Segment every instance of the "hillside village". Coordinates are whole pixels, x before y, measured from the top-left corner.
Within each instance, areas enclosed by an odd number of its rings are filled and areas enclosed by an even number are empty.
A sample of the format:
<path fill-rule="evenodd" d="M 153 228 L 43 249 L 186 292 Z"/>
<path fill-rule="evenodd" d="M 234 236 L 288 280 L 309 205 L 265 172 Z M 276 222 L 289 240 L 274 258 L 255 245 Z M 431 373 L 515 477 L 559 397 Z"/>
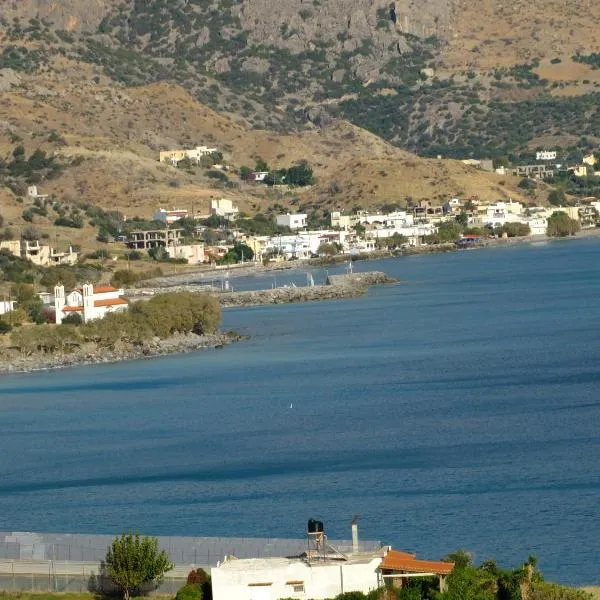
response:
<path fill-rule="evenodd" d="M 427 200 L 387 203 L 378 210 L 369 210 L 358 207 L 351 211 L 333 210 L 319 220 L 304 212 L 273 212 L 251 216 L 242 212 L 231 198 L 211 198 L 208 212 L 204 214 L 194 209 L 156 207 L 150 219 L 130 219 L 118 213 L 101 211 L 96 215 L 98 238 L 107 249 L 85 255 L 72 246 L 59 250 L 41 240 L 23 236 L 13 240 L 7 228 L 0 244 L 0 252 L 40 268 L 75 267 L 91 259 L 101 259 L 105 265 L 125 260 L 128 269 L 113 269 L 111 284 L 80 281 L 69 291 L 60 280 L 37 294 L 43 305 L 44 320 L 58 324 L 96 320 L 128 308 L 126 287 L 134 285 L 145 277 L 131 272 L 131 263 L 185 265 L 207 270 L 239 264 L 263 265 L 347 256 L 351 259 L 383 252 L 394 253 L 407 251 L 432 250 L 450 245 L 458 249 L 478 246 L 511 238 L 573 235 L 579 230 L 596 228 L 600 221 L 600 200 L 590 196 L 561 206 L 567 196 L 557 195 L 552 199 L 559 205 L 547 206 L 510 200 L 485 201 L 478 198 L 448 198 L 443 204 Z M 268 186 L 286 193 L 315 183 L 312 170 L 306 161 L 286 169 L 271 170 L 265 161 L 259 159 L 253 168 L 228 164 L 217 147 L 197 146 L 191 149 L 176 149 L 159 152 L 158 160 L 178 169 L 187 167 L 189 163 L 201 164 L 217 173 L 237 173 L 241 180 L 255 186 Z M 521 188 L 528 189 L 562 173 L 572 179 L 598 176 L 595 155 L 584 156 L 581 164 L 566 167 L 556 162 L 557 152 L 547 151 L 537 153 L 535 165 L 494 166 L 492 161 L 466 161 L 472 168 L 492 169 L 501 176 L 509 169 L 522 178 Z M 10 313 L 20 308 L 7 289 L 0 309 L 5 325 L 13 322 Z M 32 184 L 27 190 L 27 197 L 35 208 L 54 201 Z"/>

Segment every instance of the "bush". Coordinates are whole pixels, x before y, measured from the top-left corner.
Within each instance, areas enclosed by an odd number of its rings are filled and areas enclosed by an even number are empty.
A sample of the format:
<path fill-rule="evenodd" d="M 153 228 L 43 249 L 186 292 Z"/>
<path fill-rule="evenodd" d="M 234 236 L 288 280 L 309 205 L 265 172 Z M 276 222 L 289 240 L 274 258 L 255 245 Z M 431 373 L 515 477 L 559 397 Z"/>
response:
<path fill-rule="evenodd" d="M 10 323 L 5 320 L 8 317 L 4 316 L 0 318 L 0 334 L 5 334 L 11 331 L 12 327 Z"/>
<path fill-rule="evenodd" d="M 202 585 L 199 583 L 188 583 L 177 591 L 176 600 L 203 600 L 203 594 Z"/>
<path fill-rule="evenodd" d="M 66 317 L 62 319 L 62 324 L 80 325 L 84 322 L 80 313 L 71 313 Z"/>

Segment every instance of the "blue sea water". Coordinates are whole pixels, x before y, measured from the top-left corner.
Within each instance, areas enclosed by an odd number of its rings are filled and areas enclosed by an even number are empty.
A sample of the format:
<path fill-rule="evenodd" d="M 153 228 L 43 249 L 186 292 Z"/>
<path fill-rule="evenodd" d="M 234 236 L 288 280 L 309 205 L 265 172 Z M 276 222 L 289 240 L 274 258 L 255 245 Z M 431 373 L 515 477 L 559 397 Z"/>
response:
<path fill-rule="evenodd" d="M 360 513 L 361 534 L 432 559 L 458 548 L 470 549 L 478 562 L 492 556 L 504 565 L 514 565 L 535 553 L 546 576 L 568 583 L 599 583 L 600 535 L 600 309 L 600 241 L 594 239 L 406 258 L 355 264 L 355 270 L 382 270 L 403 280 L 400 284 L 373 288 L 366 297 L 351 300 L 227 310 L 223 326 L 248 334 L 250 339 L 219 351 L 0 378 L 0 530 L 117 533 L 127 529 L 162 535 L 302 537 L 307 517 L 321 516 L 331 538 L 348 538 L 351 515 Z M 306 278 L 300 272 L 280 275 L 282 281 Z M 239 280 L 239 287 L 257 287 L 256 280 Z"/>

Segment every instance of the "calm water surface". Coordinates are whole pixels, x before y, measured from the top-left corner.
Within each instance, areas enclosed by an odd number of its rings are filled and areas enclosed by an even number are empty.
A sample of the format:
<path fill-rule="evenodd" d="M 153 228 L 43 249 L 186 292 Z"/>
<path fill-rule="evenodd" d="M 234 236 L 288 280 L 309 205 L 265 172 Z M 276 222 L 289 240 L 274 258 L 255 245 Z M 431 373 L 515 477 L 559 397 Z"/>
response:
<path fill-rule="evenodd" d="M 584 240 L 535 246 L 475 251 L 356 264 L 356 270 L 382 269 L 405 283 L 373 289 L 368 296 L 355 300 L 229 310 L 223 324 L 250 335 L 252 339 L 217 352 L 0 378 L 0 530 L 112 533 L 132 529 L 154 534 L 302 537 L 307 517 L 321 516 L 331 537 L 348 537 L 351 515 L 361 514 L 361 534 L 434 559 L 460 546 L 473 550 L 477 561 L 493 556 L 510 566 L 535 553 L 547 576 L 571 583 L 599 583 L 600 539 L 600 348 L 599 344 L 600 240 Z M 284 277 L 304 279 L 302 272 Z M 255 287 L 248 279 L 239 286 Z"/>

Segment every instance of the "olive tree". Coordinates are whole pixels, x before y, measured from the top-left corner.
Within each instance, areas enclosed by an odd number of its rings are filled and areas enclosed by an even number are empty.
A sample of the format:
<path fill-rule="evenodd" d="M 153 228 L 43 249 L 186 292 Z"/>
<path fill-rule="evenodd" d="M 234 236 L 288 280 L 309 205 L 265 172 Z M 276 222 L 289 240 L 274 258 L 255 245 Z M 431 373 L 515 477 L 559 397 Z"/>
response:
<path fill-rule="evenodd" d="M 174 567 L 165 550 L 159 550 L 157 537 L 142 537 L 138 534 L 123 534 L 113 541 L 107 552 L 105 563 L 108 574 L 117 587 L 122 591 L 125 600 L 129 600 L 131 592 L 139 590 L 144 585 L 158 585 L 166 573 Z"/>

